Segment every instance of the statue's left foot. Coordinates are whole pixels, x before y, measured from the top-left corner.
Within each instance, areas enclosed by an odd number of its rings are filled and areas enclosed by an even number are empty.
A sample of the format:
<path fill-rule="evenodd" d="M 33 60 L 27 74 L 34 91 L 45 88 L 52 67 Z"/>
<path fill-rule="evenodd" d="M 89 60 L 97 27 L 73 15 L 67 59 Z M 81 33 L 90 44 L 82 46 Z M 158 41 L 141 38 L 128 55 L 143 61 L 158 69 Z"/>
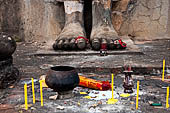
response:
<path fill-rule="evenodd" d="M 111 19 L 111 0 L 107 0 L 103 2 L 101 1 L 99 2 L 93 1 L 93 6 L 92 4 L 93 11 L 93 24 L 91 36 L 90 40 L 91 44 L 93 50 L 108 49 L 112 50 L 115 49 L 126 48 L 126 44 L 119 38 L 117 33 L 113 27 Z"/>

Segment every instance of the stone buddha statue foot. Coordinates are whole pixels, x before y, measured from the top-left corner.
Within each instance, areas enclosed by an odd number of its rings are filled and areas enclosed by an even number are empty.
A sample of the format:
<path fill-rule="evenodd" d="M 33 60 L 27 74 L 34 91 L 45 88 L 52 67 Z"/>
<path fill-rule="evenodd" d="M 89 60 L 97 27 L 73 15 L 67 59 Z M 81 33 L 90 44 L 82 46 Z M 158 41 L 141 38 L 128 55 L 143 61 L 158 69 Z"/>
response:
<path fill-rule="evenodd" d="M 76 1 L 64 1 L 65 15 L 65 25 L 62 31 L 57 38 L 54 44 L 53 45 L 54 50 L 76 50 L 76 49 L 80 50 L 84 50 L 88 41 L 86 38 L 84 27 L 83 15 L 83 11 L 84 5 L 82 2 Z"/>
<path fill-rule="evenodd" d="M 107 50 L 108 49 L 112 50 L 114 49 L 118 49 L 126 47 L 126 44 L 120 40 L 120 39 L 117 33 L 113 27 L 111 19 L 111 0 L 93 0 L 92 7 L 92 14 L 93 22 L 91 35 L 90 42 L 93 50 L 97 50 L 101 49 L 102 45 L 104 44 Z"/>

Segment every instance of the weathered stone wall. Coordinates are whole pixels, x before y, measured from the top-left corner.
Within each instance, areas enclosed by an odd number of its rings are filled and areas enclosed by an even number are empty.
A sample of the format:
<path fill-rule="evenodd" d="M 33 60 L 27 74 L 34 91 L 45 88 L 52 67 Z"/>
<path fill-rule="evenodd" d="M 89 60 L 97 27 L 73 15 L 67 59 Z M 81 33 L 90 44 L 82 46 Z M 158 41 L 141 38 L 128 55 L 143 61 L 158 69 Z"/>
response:
<path fill-rule="evenodd" d="M 26 35 L 25 39 L 28 40 L 30 40 L 32 38 L 37 41 L 54 41 L 56 37 L 61 31 L 61 25 L 63 25 L 63 23 L 61 23 L 64 18 L 64 13 L 62 5 L 58 4 L 59 5 L 55 5 L 55 3 L 47 2 L 44 0 L 21 0 L 21 6 L 22 12 L 21 10 L 22 20 L 24 23 L 24 34 Z"/>
<path fill-rule="evenodd" d="M 170 13 L 168 13 L 168 28 L 167 32 L 170 37 Z M 169 3 L 169 8 L 168 12 L 170 12 L 170 0 Z"/>
<path fill-rule="evenodd" d="M 54 0 L 0 0 L 0 31 L 9 32 L 7 33 L 14 34 L 17 38 L 24 39 L 27 41 L 34 39 L 36 41 L 48 41 L 52 44 L 56 37 L 61 31 L 64 25 L 64 11 L 63 4 L 59 3 L 49 2 Z M 170 0 L 122 0 L 118 2 L 114 2 L 113 6 L 112 18 L 114 26 L 120 35 L 129 35 L 139 39 L 152 39 L 165 38 L 164 35 L 170 34 L 170 14 L 167 12 L 170 12 Z"/>
<path fill-rule="evenodd" d="M 19 0 L 0 0 L 0 31 L 3 32 L 8 32 L 10 34 L 14 34 L 16 38 L 19 37 L 21 38 L 19 39 L 23 39 L 24 37 L 24 35 L 23 30 L 24 32 L 22 25 L 21 17 L 20 13 L 20 9 L 21 9 Z"/>
<path fill-rule="evenodd" d="M 18 38 L 20 39 L 24 39 L 27 41 L 31 41 L 34 39 L 36 41 L 44 41 L 49 42 L 50 40 L 54 41 L 56 36 L 60 33 L 62 26 L 63 28 L 64 14 L 64 10 L 63 5 L 59 4 L 56 5 L 55 3 L 46 2 L 45 0 L 0 0 L 0 31 L 7 32 L 14 35 Z"/>
<path fill-rule="evenodd" d="M 170 0 L 122 0 L 119 4 L 114 10 L 113 8 L 113 22 L 116 29 L 121 35 L 130 35 L 135 37 L 139 39 L 154 39 L 165 38 L 165 35 L 168 34 L 169 28 L 170 28 L 168 24 L 169 24 L 170 20 L 168 17 L 169 17 L 169 8 Z M 128 5 L 125 4 L 129 3 L 128 4 Z"/>

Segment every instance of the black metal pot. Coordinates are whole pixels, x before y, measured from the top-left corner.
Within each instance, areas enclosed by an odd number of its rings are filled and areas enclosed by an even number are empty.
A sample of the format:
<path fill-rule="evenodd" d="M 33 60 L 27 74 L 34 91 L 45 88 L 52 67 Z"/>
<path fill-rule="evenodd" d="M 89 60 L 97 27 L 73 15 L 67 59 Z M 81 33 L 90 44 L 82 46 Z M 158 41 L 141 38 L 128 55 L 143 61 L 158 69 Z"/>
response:
<path fill-rule="evenodd" d="M 78 74 L 75 69 L 74 67 L 66 66 L 54 66 L 56 67 L 51 67 L 47 74 L 45 81 L 49 88 L 53 89 L 58 92 L 61 92 L 73 90 L 79 83 L 79 78 Z"/>
<path fill-rule="evenodd" d="M 16 48 L 16 43 L 14 39 L 9 35 L 4 33 L 0 33 L 0 61 L 5 59 L 11 56 L 14 52 Z"/>

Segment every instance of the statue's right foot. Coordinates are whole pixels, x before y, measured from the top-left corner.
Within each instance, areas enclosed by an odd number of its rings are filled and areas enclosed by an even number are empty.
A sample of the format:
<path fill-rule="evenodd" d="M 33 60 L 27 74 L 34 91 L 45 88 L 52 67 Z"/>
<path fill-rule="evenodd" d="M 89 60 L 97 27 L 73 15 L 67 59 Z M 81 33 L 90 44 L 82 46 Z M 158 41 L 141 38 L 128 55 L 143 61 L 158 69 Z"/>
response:
<path fill-rule="evenodd" d="M 83 18 L 83 4 L 77 1 L 66 1 L 64 2 L 65 12 L 65 26 L 64 28 L 57 38 L 54 44 L 53 45 L 54 50 L 75 50 L 77 49 L 82 50 L 86 48 L 87 40 L 85 37 L 84 25 Z"/>

